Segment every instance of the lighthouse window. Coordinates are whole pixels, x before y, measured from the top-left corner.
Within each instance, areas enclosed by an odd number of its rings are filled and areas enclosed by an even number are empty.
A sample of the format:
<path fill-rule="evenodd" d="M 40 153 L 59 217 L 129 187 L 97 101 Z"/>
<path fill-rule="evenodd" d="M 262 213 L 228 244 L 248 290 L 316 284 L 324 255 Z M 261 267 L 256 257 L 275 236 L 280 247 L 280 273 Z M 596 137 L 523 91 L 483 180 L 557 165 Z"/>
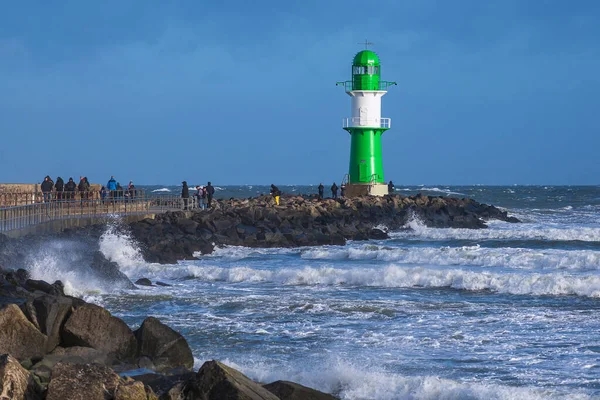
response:
<path fill-rule="evenodd" d="M 362 75 L 366 73 L 366 68 L 363 66 L 354 66 L 353 70 L 353 74 L 356 75 Z"/>

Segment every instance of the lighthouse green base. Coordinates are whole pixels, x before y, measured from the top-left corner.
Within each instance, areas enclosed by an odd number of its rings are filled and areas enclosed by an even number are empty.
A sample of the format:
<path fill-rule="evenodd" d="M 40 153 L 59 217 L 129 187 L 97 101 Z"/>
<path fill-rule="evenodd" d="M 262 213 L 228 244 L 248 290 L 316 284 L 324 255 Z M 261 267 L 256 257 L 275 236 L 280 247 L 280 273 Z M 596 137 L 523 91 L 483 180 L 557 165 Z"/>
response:
<path fill-rule="evenodd" d="M 381 137 L 386 128 L 371 128 L 353 127 L 345 129 L 351 134 L 351 145 L 349 169 L 349 184 L 365 184 L 369 185 L 378 184 L 384 184 L 385 182 L 383 170 L 382 155 Z"/>

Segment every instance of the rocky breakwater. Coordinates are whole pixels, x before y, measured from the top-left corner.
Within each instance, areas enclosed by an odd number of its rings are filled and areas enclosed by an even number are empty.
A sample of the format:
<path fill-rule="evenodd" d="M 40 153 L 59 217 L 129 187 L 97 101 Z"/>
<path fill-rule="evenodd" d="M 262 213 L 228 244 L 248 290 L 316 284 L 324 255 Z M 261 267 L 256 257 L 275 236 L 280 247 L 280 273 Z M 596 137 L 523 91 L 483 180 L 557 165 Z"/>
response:
<path fill-rule="evenodd" d="M 0 268 L 0 381 L 0 399 L 21 400 L 158 400 L 229 399 L 272 400 L 312 399 L 317 400 L 332 400 L 336 397 L 290 382 L 278 381 L 265 386 L 253 381 L 241 373 L 217 361 L 208 361 L 196 372 L 192 371 L 194 360 L 187 342 L 180 334 L 153 317 L 146 318 L 137 330 L 131 330 L 124 321 L 113 316 L 104 308 L 64 294 L 62 283 L 58 280 L 52 284 L 37 280 L 30 280 L 26 270 L 7 271 Z M 126 371 L 138 372 L 133 378 Z"/>
<path fill-rule="evenodd" d="M 419 195 L 410 197 L 394 195 L 382 197 L 366 197 L 318 200 L 312 197 L 292 196 L 282 198 L 280 206 L 275 206 L 271 197 L 264 196 L 260 198 L 220 200 L 214 203 L 213 209 L 190 212 L 183 211 L 171 212 L 130 224 L 131 230 L 135 238 L 142 246 L 145 258 L 153 262 L 169 263 L 191 258 L 197 252 L 204 254 L 210 253 L 217 245 L 235 245 L 253 247 L 288 247 L 322 245 L 343 245 L 348 240 L 387 239 L 387 230 L 403 229 L 411 219 L 419 219 L 425 226 L 443 228 L 462 228 L 477 229 L 486 227 L 486 221 L 494 219 L 510 222 L 519 222 L 516 218 L 508 216 L 507 212 L 490 205 L 479 203 L 473 200 Z"/>

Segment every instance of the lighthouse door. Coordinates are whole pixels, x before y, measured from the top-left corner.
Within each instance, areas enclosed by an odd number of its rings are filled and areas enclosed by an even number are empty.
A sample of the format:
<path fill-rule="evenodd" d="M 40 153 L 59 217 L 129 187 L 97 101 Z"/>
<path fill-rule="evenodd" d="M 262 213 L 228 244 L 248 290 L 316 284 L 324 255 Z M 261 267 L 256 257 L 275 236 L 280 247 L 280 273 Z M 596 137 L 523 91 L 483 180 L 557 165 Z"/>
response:
<path fill-rule="evenodd" d="M 364 126 L 368 125 L 368 108 L 366 107 L 360 107 L 359 110 L 359 124 L 360 126 Z"/>
<path fill-rule="evenodd" d="M 367 181 L 367 166 L 365 162 L 365 160 L 361 160 L 358 167 L 359 167 L 359 180 L 360 182 L 364 182 Z"/>

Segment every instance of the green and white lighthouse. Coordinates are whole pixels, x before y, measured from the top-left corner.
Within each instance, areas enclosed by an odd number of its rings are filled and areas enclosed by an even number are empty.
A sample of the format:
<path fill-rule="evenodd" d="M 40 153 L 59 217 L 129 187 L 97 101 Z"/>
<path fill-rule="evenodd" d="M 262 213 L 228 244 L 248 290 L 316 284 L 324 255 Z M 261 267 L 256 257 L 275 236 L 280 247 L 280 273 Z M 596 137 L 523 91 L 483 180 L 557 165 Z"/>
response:
<path fill-rule="evenodd" d="M 355 55 L 352 66 L 352 81 L 338 82 L 337 85 L 342 85 L 351 99 L 351 117 L 343 119 L 342 127 L 351 135 L 350 161 L 345 194 L 350 197 L 369 194 L 378 196 L 382 196 L 388 193 L 383 170 L 381 138 L 384 132 L 391 128 L 391 118 L 381 118 L 381 99 L 387 92 L 388 87 L 396 84 L 396 82 L 381 81 L 381 66 L 379 58 L 376 53 L 370 50 L 362 50 Z"/>

